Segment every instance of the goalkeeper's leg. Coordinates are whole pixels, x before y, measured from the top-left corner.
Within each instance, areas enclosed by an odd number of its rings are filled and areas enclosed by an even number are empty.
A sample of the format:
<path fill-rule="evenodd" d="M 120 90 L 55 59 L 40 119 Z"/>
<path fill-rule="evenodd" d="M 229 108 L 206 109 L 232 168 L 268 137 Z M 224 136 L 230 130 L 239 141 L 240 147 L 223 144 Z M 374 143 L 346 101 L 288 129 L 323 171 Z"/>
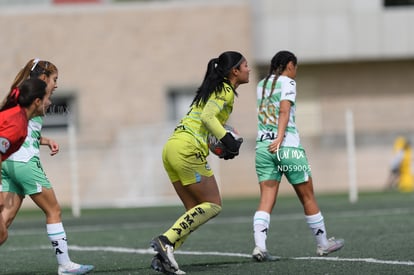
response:
<path fill-rule="evenodd" d="M 167 237 L 170 242 L 175 245 L 175 249 L 181 246 L 190 233 L 196 230 L 201 225 L 213 218 L 221 212 L 221 199 L 218 187 L 214 175 L 210 176 L 201 176 L 198 182 L 191 184 L 184 184 L 179 181 L 172 183 L 177 193 L 184 205 L 187 211 L 181 217 L 177 219 L 173 226 L 166 231 L 163 235 Z"/>
<path fill-rule="evenodd" d="M 181 247 L 188 237 L 190 235 L 187 235 L 177 240 L 174 244 L 174 249 L 176 250 Z"/>
<path fill-rule="evenodd" d="M 159 254 L 161 262 L 165 263 L 164 268 L 170 268 L 173 274 L 178 274 L 174 272 L 180 271 L 174 256 L 173 251 L 181 246 L 191 232 L 195 231 L 198 227 L 217 215 L 218 215 L 221 210 L 221 206 L 213 203 L 205 202 L 194 207 L 187 211 L 179 218 L 177 220 L 172 227 L 168 229 L 165 233 L 152 240 L 151 245 L 158 254 Z M 156 270 L 160 270 L 159 266 L 152 267 Z"/>
<path fill-rule="evenodd" d="M 200 176 L 195 182 L 191 180 L 187 181 L 192 183 L 188 183 L 183 185 L 181 181 L 176 181 L 172 183 L 178 195 L 182 201 L 187 211 L 180 217 L 176 221 L 165 233 L 155 238 L 151 241 L 151 245 L 159 255 L 165 265 L 162 266 L 170 266 L 172 271 L 179 271 L 179 267 L 174 257 L 173 251 L 181 246 L 190 234 L 203 224 L 217 215 L 221 212 L 221 199 L 218 187 L 213 174 L 210 176 Z"/>
<path fill-rule="evenodd" d="M 166 231 L 163 235 L 173 244 L 176 250 L 181 245 L 191 232 L 195 231 L 198 227 L 219 214 L 221 211 L 221 206 L 214 203 L 204 202 L 192 208 L 184 213 L 181 217 L 177 219 L 173 226 Z"/>

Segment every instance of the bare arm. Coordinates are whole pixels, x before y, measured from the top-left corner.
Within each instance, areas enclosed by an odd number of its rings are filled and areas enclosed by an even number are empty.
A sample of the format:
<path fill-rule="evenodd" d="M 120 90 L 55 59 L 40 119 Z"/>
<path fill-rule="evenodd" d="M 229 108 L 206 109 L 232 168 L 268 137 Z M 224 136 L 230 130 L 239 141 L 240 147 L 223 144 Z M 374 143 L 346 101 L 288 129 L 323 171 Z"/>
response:
<path fill-rule="evenodd" d="M 51 151 L 50 155 L 52 156 L 58 153 L 59 151 L 59 145 L 53 140 L 42 136 L 40 139 L 40 145 L 47 145 Z"/>
<path fill-rule="evenodd" d="M 291 104 L 292 103 L 288 100 L 282 100 L 280 103 L 280 107 L 278 121 L 278 128 L 277 137 L 269 146 L 269 151 L 273 153 L 277 151 L 283 141 L 285 134 L 285 133 L 289 120 Z"/>

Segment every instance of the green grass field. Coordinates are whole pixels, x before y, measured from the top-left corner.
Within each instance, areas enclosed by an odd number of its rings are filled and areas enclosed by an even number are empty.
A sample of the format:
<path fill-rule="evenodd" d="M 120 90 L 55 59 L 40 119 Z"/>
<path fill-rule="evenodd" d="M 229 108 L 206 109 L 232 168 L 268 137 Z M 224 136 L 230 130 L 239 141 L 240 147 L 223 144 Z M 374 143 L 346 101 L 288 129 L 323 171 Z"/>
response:
<path fill-rule="evenodd" d="M 273 214 L 267 244 L 271 253 L 283 257 L 279 262 L 256 263 L 250 257 L 253 248 L 252 217 L 256 207 L 258 198 L 250 199 L 224 200 L 222 213 L 213 220 L 201 227 L 188 238 L 186 243 L 175 254 L 181 269 L 190 274 L 385 274 L 414 274 L 414 194 L 403 194 L 395 192 L 383 193 L 360 194 L 358 204 L 349 204 L 347 195 L 330 195 L 318 196 L 318 201 L 323 213 L 329 236 L 345 238 L 345 246 L 342 250 L 327 257 L 316 257 L 314 241 L 304 219 L 301 206 L 296 197 L 280 197 Z M 153 253 L 148 246 L 150 239 L 167 229 L 184 210 L 181 206 L 152 208 L 83 210 L 81 218 L 72 218 L 68 210 L 64 211 L 63 218 L 70 248 L 70 255 L 73 261 L 95 265 L 95 270 L 92 274 L 158 274 L 149 267 Z M 57 274 L 57 264 L 46 234 L 43 214 L 37 210 L 21 210 L 9 232 L 9 239 L 0 249 L 0 274 Z"/>

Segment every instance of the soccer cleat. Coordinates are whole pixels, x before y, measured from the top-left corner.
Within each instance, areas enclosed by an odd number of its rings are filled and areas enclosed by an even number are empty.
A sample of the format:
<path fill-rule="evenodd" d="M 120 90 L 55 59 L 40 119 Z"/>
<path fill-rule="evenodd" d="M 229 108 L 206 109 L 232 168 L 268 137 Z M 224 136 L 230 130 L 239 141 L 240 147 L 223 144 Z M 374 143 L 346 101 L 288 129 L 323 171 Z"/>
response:
<path fill-rule="evenodd" d="M 79 275 L 86 274 L 93 270 L 95 266 L 91 265 L 83 265 L 72 262 L 69 263 L 64 265 L 59 265 L 58 270 L 58 275 L 72 274 Z"/>
<path fill-rule="evenodd" d="M 171 269 L 172 270 L 178 271 L 179 269 L 178 264 L 175 259 L 173 253 L 174 249 L 172 244 L 170 243 L 166 237 L 161 235 L 155 238 L 150 242 L 150 246 L 154 249 L 155 252 L 159 254 L 160 259 L 163 264 L 167 264 Z"/>
<path fill-rule="evenodd" d="M 332 238 L 328 239 L 328 247 L 325 248 L 320 246 L 319 244 L 317 247 L 316 254 L 319 256 L 325 256 L 340 249 L 344 246 L 344 240 L 342 239 L 337 239 L 337 241 L 334 237 L 330 237 Z"/>
<path fill-rule="evenodd" d="M 179 269 L 177 270 L 171 268 L 169 264 L 163 262 L 163 260 L 159 253 L 157 253 L 153 258 L 151 264 L 152 269 L 159 272 L 170 275 L 179 275 L 186 274 L 185 272 Z"/>
<path fill-rule="evenodd" d="M 268 251 L 262 251 L 259 247 L 255 247 L 252 253 L 252 258 L 255 260 L 259 262 L 268 261 L 276 261 L 280 260 L 280 257 L 270 255 Z"/>

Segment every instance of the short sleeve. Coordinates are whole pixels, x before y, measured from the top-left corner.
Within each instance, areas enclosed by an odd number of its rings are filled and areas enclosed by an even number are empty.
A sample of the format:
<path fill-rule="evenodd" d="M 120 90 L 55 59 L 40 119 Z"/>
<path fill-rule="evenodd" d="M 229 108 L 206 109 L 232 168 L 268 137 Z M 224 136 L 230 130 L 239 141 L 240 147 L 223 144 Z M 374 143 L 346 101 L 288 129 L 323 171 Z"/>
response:
<path fill-rule="evenodd" d="M 285 78 L 283 82 L 282 83 L 281 96 L 280 100 L 288 100 L 292 102 L 292 104 L 295 104 L 296 96 L 296 84 L 295 80 L 289 78 Z"/>

